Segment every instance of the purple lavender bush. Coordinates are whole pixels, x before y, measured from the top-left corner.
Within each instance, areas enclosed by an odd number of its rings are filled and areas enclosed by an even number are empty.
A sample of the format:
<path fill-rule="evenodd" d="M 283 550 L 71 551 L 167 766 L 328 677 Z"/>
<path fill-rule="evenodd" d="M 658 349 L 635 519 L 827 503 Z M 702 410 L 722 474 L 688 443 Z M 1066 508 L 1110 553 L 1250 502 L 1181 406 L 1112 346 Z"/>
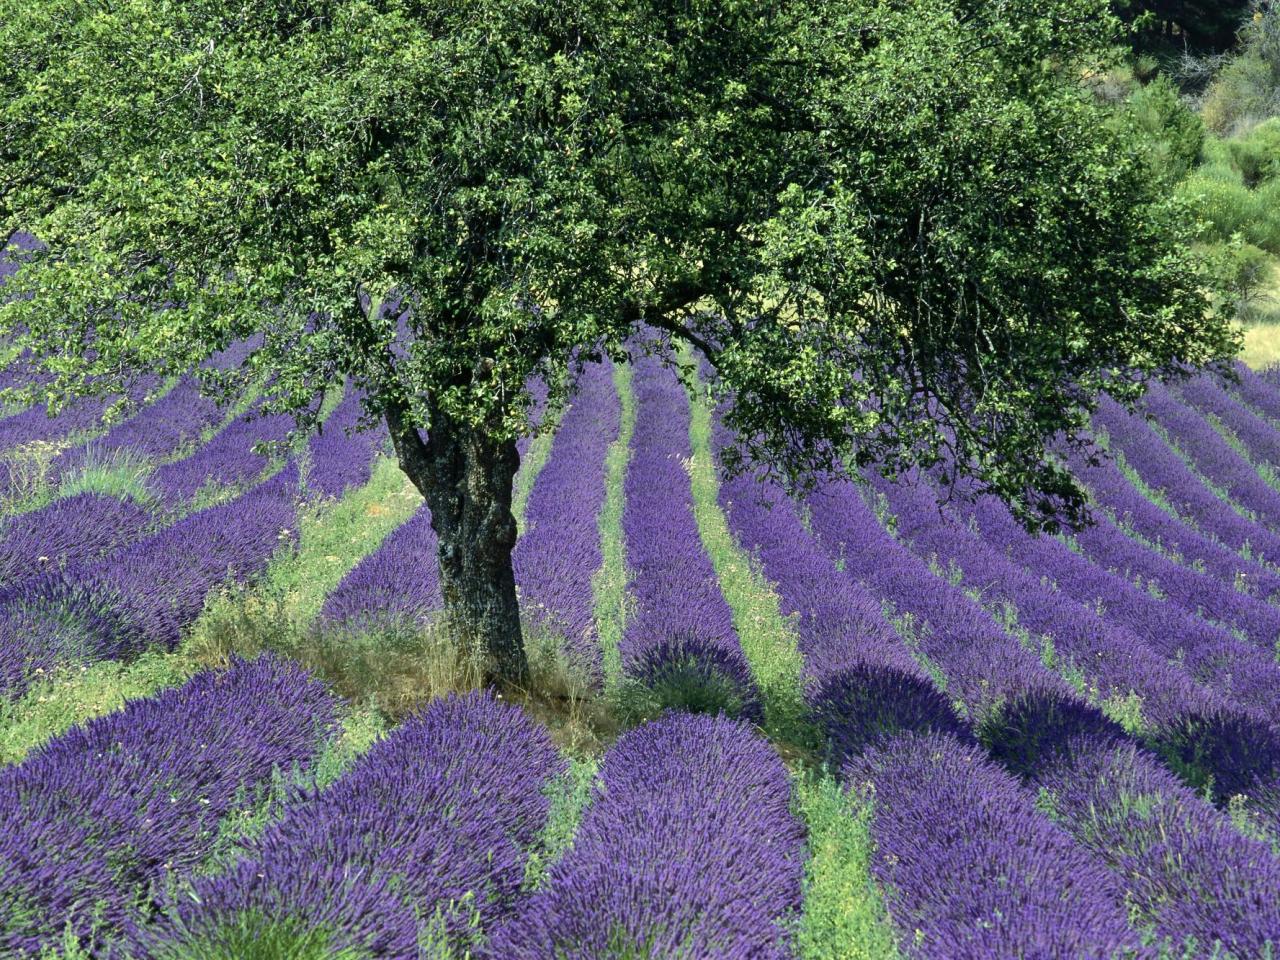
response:
<path fill-rule="evenodd" d="M 1187 613 L 1236 630 L 1256 646 L 1272 651 L 1280 637 L 1280 609 L 1258 598 L 1249 596 L 1209 575 L 1186 567 L 1133 540 L 1106 517 L 1099 517 L 1096 524 L 1077 532 L 1074 542 L 1095 565 L 1120 574 L 1131 581 L 1154 587 L 1165 601 L 1180 607 Z"/>
<path fill-rule="evenodd" d="M 506 924 L 496 930 L 482 955 L 497 960 L 583 960 L 658 958 L 788 958 L 787 923 L 800 907 L 804 849 L 802 827 L 789 810 L 790 786 L 785 768 L 773 749 L 742 721 L 672 712 L 625 734 L 605 757 L 598 787 L 570 851 L 552 869 L 546 886 Z"/>
<path fill-rule="evenodd" d="M 101 428 L 103 415 L 119 396 L 87 397 L 72 402 L 56 416 L 50 417 L 44 404 L 37 404 L 22 411 L 0 419 L 0 450 L 7 451 L 19 446 L 39 441 L 52 442 L 71 441 L 79 434 Z M 130 404 L 142 404 L 161 385 L 158 378 L 147 373 L 134 377 L 124 395 Z M 7 492 L 10 485 L 10 473 L 0 474 L 0 492 Z"/>
<path fill-rule="evenodd" d="M 357 431 L 362 410 L 360 393 L 349 388 L 346 395 L 320 427 L 319 432 L 309 440 L 305 485 L 311 495 L 338 498 L 349 488 L 361 486 L 369 480 L 374 460 L 385 436 L 385 428 Z"/>
<path fill-rule="evenodd" d="M 1254 514 L 1260 523 L 1274 531 L 1280 527 L 1280 492 L 1270 486 L 1258 473 L 1253 465 L 1221 436 L 1207 420 L 1176 398 L 1169 389 L 1161 385 L 1153 385 L 1146 395 L 1144 403 L 1146 410 L 1172 438 L 1206 478 L 1223 489 L 1234 501 Z"/>
<path fill-rule="evenodd" d="M 755 684 L 739 643 L 729 607 L 722 594 L 694 518 L 691 481 L 683 462 L 690 457 L 688 398 L 673 372 L 651 356 L 635 364 L 636 421 L 625 482 L 622 520 L 629 591 L 636 605 L 629 615 L 619 649 L 624 675 L 648 688 L 662 705 L 715 713 L 722 711 L 759 721 L 763 718 Z"/>
<path fill-rule="evenodd" d="M 1124 738 L 1122 732 L 1069 702 L 1032 698 L 1006 704 L 998 720 L 984 731 L 983 741 L 1007 765 L 1038 790 L 1053 819 L 1120 877 L 1138 925 L 1147 931 L 1151 940 L 1175 956 L 1263 957 L 1280 945 L 1280 862 L 1265 844 L 1240 834 L 1226 818 L 1172 776 L 1154 756 Z"/>
<path fill-rule="evenodd" d="M 545 823 L 550 805 L 545 786 L 566 769 L 543 727 L 487 691 L 438 700 L 371 749 L 337 783 L 294 804 L 285 817 L 252 844 L 247 859 L 224 875 L 195 880 L 189 890 L 175 892 L 161 920 L 135 935 L 132 946 L 138 957 L 230 956 L 228 938 L 234 935 L 297 942 L 321 933 L 329 950 L 357 950 L 362 957 L 415 957 L 420 939 L 463 950 L 493 925 L 509 919 L 518 903 L 528 851 Z"/>
<path fill-rule="evenodd" d="M 805 667 L 805 694 L 813 724 L 822 732 L 827 758 L 837 768 L 875 739 L 907 730 L 945 732 L 962 738 L 969 735 L 946 697 L 939 693 L 883 614 L 882 605 L 863 585 L 839 573 L 832 559 L 805 528 L 793 504 L 773 484 L 759 484 L 742 475 L 722 483 L 718 500 L 740 545 L 751 554 L 779 597 L 781 610 L 794 627 Z M 723 426 L 717 425 L 713 441 L 719 449 L 728 441 Z"/>
<path fill-rule="evenodd" d="M 1274 365 L 1256 373 L 1242 362 L 1237 361 L 1234 368 L 1238 382 L 1227 384 L 1228 389 L 1243 400 L 1249 407 L 1274 422 L 1280 423 L 1280 387 L 1275 380 L 1280 369 Z"/>
<path fill-rule="evenodd" d="M 1095 424 L 1106 430 L 1113 448 L 1120 452 L 1145 483 L 1163 497 L 1180 516 L 1195 524 L 1198 530 L 1232 549 L 1260 557 L 1273 564 L 1280 563 L 1280 535 L 1240 515 L 1216 496 L 1186 464 L 1155 432 L 1142 417 L 1127 412 L 1112 400 L 1104 398 L 1095 417 Z"/>
<path fill-rule="evenodd" d="M 93 493 L 83 493 L 57 501 L 40 509 L 12 517 L 0 523 L 0 588 L 22 579 L 100 558 L 113 550 L 143 538 L 155 521 L 150 512 L 132 501 Z"/>
<path fill-rule="evenodd" d="M 1272 728 L 1280 671 L 1267 654 L 1149 594 L 1116 575 L 1091 564 L 1056 540 L 1029 537 L 999 503 L 983 497 L 970 512 L 988 543 L 999 544 L 1030 572 L 1051 577 L 1061 590 L 1086 603 L 1102 604 L 1106 620 L 1127 627 L 1144 645 L 1183 670 L 1195 682 L 1214 695 L 1213 702 L 1189 701 L 1175 713 L 1154 714 L 1151 745 L 1167 756 L 1181 775 L 1199 786 L 1212 785 L 1215 797 L 1224 803 L 1234 792 L 1267 793 L 1280 779 L 1280 740 Z"/>
<path fill-rule="evenodd" d="M 1280 598 L 1280 574 L 1256 560 L 1247 558 L 1173 513 L 1159 506 L 1135 487 L 1111 458 L 1103 458 L 1091 465 L 1079 454 L 1067 458 L 1072 471 L 1089 489 L 1101 507 L 1124 529 L 1131 530 L 1169 555 L 1216 578 L 1233 589 L 1264 599 Z"/>
<path fill-rule="evenodd" d="M 215 402 L 201 393 L 198 381 L 188 376 L 156 402 L 85 445 L 65 452 L 50 465 L 54 477 L 63 476 L 90 463 L 107 461 L 114 456 L 126 455 L 145 461 L 154 461 L 168 456 L 200 436 L 202 431 L 217 422 L 220 412 Z"/>
<path fill-rule="evenodd" d="M 148 918 L 170 877 L 197 867 L 210 850 L 223 817 L 267 788 L 276 771 L 304 770 L 336 728 L 336 704 L 324 687 L 293 665 L 264 656 L 253 662 L 237 661 L 226 671 L 205 671 L 181 686 L 129 704 L 122 710 L 79 726 L 38 748 L 20 764 L 0 772 L 0 947 L 6 956 L 30 956 L 62 944 L 66 929 L 85 946 L 102 944 Z"/>
<path fill-rule="evenodd" d="M 376 550 L 361 559 L 326 598 L 319 618 L 323 625 L 355 630 L 386 629 L 415 629 L 425 625 L 442 606 L 437 563 L 438 540 L 431 524 L 430 512 L 424 503 L 410 519 L 391 533 Z"/>
<path fill-rule="evenodd" d="M 602 562 L 598 516 L 605 498 L 605 455 L 620 430 L 620 403 L 612 381 L 612 365 L 588 364 L 579 378 L 578 390 L 555 435 L 548 461 L 535 482 L 526 507 L 525 527 L 512 556 L 517 587 L 529 627 L 563 635 L 572 658 L 599 670 L 601 655 L 594 625 L 592 579 Z"/>
<path fill-rule="evenodd" d="M 947 735 L 906 733 L 874 744 L 846 764 L 843 774 L 850 789 L 861 793 L 875 806 L 871 829 L 876 849 L 871 871 L 883 889 L 889 914 L 903 935 L 901 945 L 906 956 L 955 960 L 1001 957 L 1104 958 L 1136 955 L 1140 939 L 1125 920 L 1119 884 L 1094 857 L 1035 809 L 1031 798 L 1011 775 L 995 765 L 976 748 Z"/>
<path fill-rule="evenodd" d="M 1280 462 L 1280 431 L 1262 415 L 1252 410 L 1229 392 L 1217 378 L 1210 374 L 1201 374 L 1177 384 L 1171 391 L 1191 409 L 1207 416 L 1212 416 L 1235 437 L 1245 450 L 1249 459 L 1256 463 L 1272 465 Z"/>
<path fill-rule="evenodd" d="M 253 447 L 259 443 L 281 442 L 287 439 L 294 426 L 292 418 L 282 414 L 262 414 L 255 408 L 230 423 L 205 445 L 188 457 L 160 467 L 148 477 L 148 486 L 155 491 L 160 502 L 171 509 L 178 509 L 205 488 L 211 486 L 232 488 L 253 483 L 270 465 L 270 457 L 264 453 L 253 453 Z"/>
<path fill-rule="evenodd" d="M 37 672 L 66 662 L 91 662 L 128 656 L 152 644 L 173 647 L 183 630 L 203 609 L 209 592 L 222 584 L 246 581 L 261 572 L 277 549 L 291 545 L 296 535 L 297 470 L 288 468 L 275 478 L 231 502 L 203 510 L 100 559 L 83 561 L 62 571 L 25 579 L 0 590 L 0 691 L 12 696 L 21 692 Z"/>
<path fill-rule="evenodd" d="M 872 592 L 892 604 L 897 615 L 911 618 L 904 628 L 921 653 L 946 676 L 946 694 L 965 705 L 971 719 L 978 720 L 995 702 L 1031 690 L 1068 690 L 1063 680 L 1045 668 L 1039 657 L 1002 629 L 985 610 L 891 536 L 850 480 L 828 482 L 808 499 L 811 521 L 816 536 L 843 568 L 843 575 L 863 582 Z"/>

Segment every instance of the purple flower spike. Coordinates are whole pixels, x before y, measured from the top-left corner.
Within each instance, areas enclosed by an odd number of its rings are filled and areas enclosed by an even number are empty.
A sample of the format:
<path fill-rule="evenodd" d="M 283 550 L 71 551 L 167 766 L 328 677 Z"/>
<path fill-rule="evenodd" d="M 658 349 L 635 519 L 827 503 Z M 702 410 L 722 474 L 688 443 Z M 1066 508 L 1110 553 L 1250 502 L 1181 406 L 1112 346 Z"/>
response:
<path fill-rule="evenodd" d="M 944 735 L 906 734 L 872 747 L 845 767 L 849 788 L 866 794 L 875 807 L 871 831 L 877 847 L 872 872 L 884 889 L 888 910 L 899 930 L 908 932 L 901 946 L 912 957 L 985 960 L 996 957 L 1073 958 L 1084 960 L 1132 955 L 1138 951 L 1138 937 L 1125 920 L 1119 884 L 1093 857 L 1035 809 L 1031 798 L 1010 775 L 993 764 L 977 749 Z"/>
<path fill-rule="evenodd" d="M 374 957 L 411 958 L 418 935 L 441 937 L 457 948 L 471 943 L 477 932 L 508 918 L 517 904 L 529 849 L 549 813 L 546 783 L 566 770 L 543 728 L 487 691 L 438 700 L 368 752 L 334 785 L 297 803 L 253 845 L 249 859 L 227 875 L 198 880 L 191 892 L 177 894 L 160 923 L 137 934 L 133 948 L 142 957 L 193 956 L 237 923 L 261 930 L 283 923 L 334 929 L 338 944 L 357 945 Z"/>
<path fill-rule="evenodd" d="M 602 562 L 598 516 L 605 498 L 605 455 L 620 430 L 620 404 L 612 380 L 612 364 L 591 364 L 582 371 L 577 392 L 555 435 L 548 461 L 539 475 L 527 503 L 525 529 L 513 553 L 513 564 L 522 607 L 532 626 L 563 634 L 574 657 L 599 669 L 601 653 L 595 633 L 591 581 Z"/>
<path fill-rule="evenodd" d="M 713 568 L 702 543 L 693 512 L 691 481 L 683 463 L 690 457 L 688 398 L 674 374 L 651 356 L 636 363 L 637 414 L 631 460 L 627 470 L 622 521 L 630 591 L 636 602 L 620 645 L 623 673 L 656 690 L 667 705 L 726 711 L 759 721 L 762 717 L 758 694 Z"/>
<path fill-rule="evenodd" d="M 266 789 L 275 771 L 306 767 L 335 726 L 336 704 L 324 688 L 295 666 L 265 656 L 251 663 L 240 661 L 224 672 L 205 671 L 185 683 L 58 736 L 17 765 L 0 772 L 0 948 L 6 956 L 31 955 L 60 944 L 67 923 L 78 937 L 88 937 L 95 927 L 108 936 L 131 928 L 152 909 L 169 876 L 197 867 L 217 837 L 219 821 L 238 804 Z"/>
<path fill-rule="evenodd" d="M 606 757 L 596 798 L 587 811 L 572 850 L 552 869 L 547 886 L 512 921 L 496 931 L 483 955 L 498 960 L 594 960 L 607 957 L 751 960 L 789 957 L 786 924 L 800 906 L 804 847 L 802 829 L 789 810 L 789 784 L 785 768 L 772 748 L 741 721 L 677 713 L 625 733 Z"/>

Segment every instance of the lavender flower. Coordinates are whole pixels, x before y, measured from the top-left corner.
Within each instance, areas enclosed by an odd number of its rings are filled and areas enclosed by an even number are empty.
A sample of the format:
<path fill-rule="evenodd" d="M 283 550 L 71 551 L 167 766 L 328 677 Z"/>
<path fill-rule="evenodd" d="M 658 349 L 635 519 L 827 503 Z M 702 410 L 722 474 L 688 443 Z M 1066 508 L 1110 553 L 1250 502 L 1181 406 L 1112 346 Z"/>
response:
<path fill-rule="evenodd" d="M 278 547 L 290 545 L 296 535 L 296 471 L 287 471 L 230 503 L 203 510 L 98 560 L 84 560 L 60 572 L 24 579 L 0 590 L 0 689 L 11 695 L 21 692 L 36 671 L 69 662 L 90 662 L 127 656 L 151 644 L 175 645 L 183 628 L 202 611 L 209 591 L 227 582 L 242 582 L 258 574 Z"/>
<path fill-rule="evenodd" d="M 760 720 L 762 716 L 757 691 L 734 629 L 731 610 L 722 595 L 693 514 L 691 481 L 683 462 L 690 456 L 688 400 L 675 375 L 651 356 L 636 364 L 637 413 L 632 454 L 624 484 L 625 498 L 622 519 L 630 592 L 636 602 L 620 645 L 623 673 L 660 692 L 660 702 L 687 708 L 718 709 Z"/>
<path fill-rule="evenodd" d="M 377 549 L 360 560 L 326 598 L 320 616 L 321 622 L 351 629 L 396 628 L 412 629 L 424 625 L 442 606 L 437 561 L 438 541 L 432 526 L 430 510 L 423 504 L 411 519 L 393 531 Z"/>
<path fill-rule="evenodd" d="M 1274 564 L 1280 562 L 1280 535 L 1241 516 L 1223 503 L 1141 417 L 1125 412 L 1115 401 L 1104 398 L 1095 417 L 1095 424 L 1106 429 L 1114 448 L 1120 451 L 1146 484 L 1162 495 L 1183 518 L 1195 523 L 1200 531 L 1234 550 L 1245 550 Z"/>
<path fill-rule="evenodd" d="M 234 487 L 252 484 L 270 465 L 269 456 L 252 452 L 257 443 L 281 442 L 287 439 L 293 427 L 293 419 L 283 414 L 262 415 L 256 407 L 229 424 L 204 446 L 186 458 L 160 467 L 150 477 L 148 483 L 163 504 L 174 509 L 179 508 L 207 486 Z"/>
<path fill-rule="evenodd" d="M 789 784 L 785 768 L 770 746 L 741 721 L 674 713 L 624 734 L 606 756 L 596 796 L 585 815 L 571 851 L 552 869 L 547 886 L 513 919 L 495 932 L 483 956 L 508 960 L 601 960 L 605 958 L 787 958 L 786 922 L 799 907 L 804 850 L 802 828 L 789 810 Z"/>
<path fill-rule="evenodd" d="M 0 588 L 21 579 L 100 558 L 112 550 L 125 546 L 144 537 L 154 520 L 148 511 L 134 502 L 100 494 L 84 493 L 63 499 L 38 510 L 12 517 L 0 524 Z"/>
<path fill-rule="evenodd" d="M 1229 956 L 1264 956 L 1280 942 L 1280 863 L 1266 846 L 1243 836 L 1221 815 L 1179 782 L 1152 755 L 1125 740 L 1118 729 L 1102 723 L 1072 703 L 1034 698 L 1008 704 L 983 740 L 1045 797 L 1055 820 L 1122 878 L 1127 901 L 1136 908 L 1139 922 L 1176 955 L 1210 956 L 1223 949 Z"/>
<path fill-rule="evenodd" d="M 1021 957 L 1102 958 L 1137 953 L 1138 938 L 1125 921 L 1118 882 L 1087 852 L 1039 813 L 1015 779 L 986 759 L 978 749 L 945 735 L 908 733 L 873 746 L 845 766 L 844 775 L 850 789 L 864 793 L 875 806 L 871 829 L 876 848 L 872 871 L 885 893 L 886 905 L 898 929 L 907 933 L 902 945 L 908 956 L 962 958 Z"/>
<path fill-rule="evenodd" d="M 1254 513 L 1262 523 L 1273 529 L 1280 525 L 1280 493 L 1267 484 L 1248 460 L 1230 446 L 1224 438 L 1203 418 L 1178 401 L 1170 390 L 1160 385 L 1154 385 L 1146 394 L 1145 407 L 1189 457 L 1206 478 L 1224 489 L 1234 501 Z"/>
<path fill-rule="evenodd" d="M 344 398 L 321 426 L 320 432 L 309 441 L 306 486 L 311 493 L 328 497 L 340 497 L 346 489 L 363 485 L 370 478 L 373 461 L 385 435 L 383 429 L 360 431 L 356 429 L 362 412 L 361 395 L 350 388 Z"/>
<path fill-rule="evenodd" d="M 0 945 L 8 955 L 31 955 L 60 944 L 67 924 L 78 938 L 124 932 L 153 908 L 168 876 L 198 866 L 216 836 L 219 821 L 234 808 L 267 788 L 274 771 L 306 767 L 335 726 L 335 703 L 323 687 L 296 667 L 264 656 L 253 663 L 240 661 L 224 672 L 203 672 L 185 683 L 65 733 L 33 752 L 19 765 L 0 772 Z"/>
<path fill-rule="evenodd" d="M 576 397 L 563 417 L 553 442 L 549 460 L 537 478 L 527 504 L 525 529 L 513 553 L 513 564 L 522 607 L 533 628 L 563 633 L 575 658 L 598 667 L 601 655 L 595 634 L 591 580 L 602 561 L 598 516 L 605 497 L 605 454 L 620 430 L 620 405 L 611 378 L 610 364 L 591 364 L 581 373 Z"/>
<path fill-rule="evenodd" d="M 197 880 L 190 891 L 176 893 L 163 920 L 134 937 L 139 956 L 160 958 L 195 955 L 222 946 L 228 929 L 247 928 L 265 934 L 286 923 L 300 930 L 320 929 L 333 935 L 330 946 L 358 947 L 374 957 L 413 957 L 417 937 L 435 936 L 458 948 L 470 943 L 477 931 L 508 918 L 517 902 L 529 847 L 548 816 L 547 782 L 565 769 L 544 728 L 488 692 L 438 700 L 373 748 L 333 786 L 303 799 L 252 845 L 249 858 L 225 876 Z"/>

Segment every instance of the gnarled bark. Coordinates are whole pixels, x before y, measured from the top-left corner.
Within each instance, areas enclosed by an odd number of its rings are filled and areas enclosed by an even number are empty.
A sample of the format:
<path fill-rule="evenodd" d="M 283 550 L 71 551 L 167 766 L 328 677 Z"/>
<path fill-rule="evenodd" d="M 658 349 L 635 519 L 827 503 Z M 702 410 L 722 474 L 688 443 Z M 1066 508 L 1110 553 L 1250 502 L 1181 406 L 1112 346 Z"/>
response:
<path fill-rule="evenodd" d="M 472 651 L 484 651 L 486 671 L 491 678 L 519 683 L 527 673 L 512 560 L 518 529 L 511 509 L 513 482 L 520 461 L 514 440 L 495 439 L 492 434 L 455 421 L 437 408 L 429 410 L 429 437 L 424 440 L 401 405 L 388 406 L 385 415 L 400 466 L 426 500 L 439 541 L 439 569 L 446 620 L 457 641 Z"/>

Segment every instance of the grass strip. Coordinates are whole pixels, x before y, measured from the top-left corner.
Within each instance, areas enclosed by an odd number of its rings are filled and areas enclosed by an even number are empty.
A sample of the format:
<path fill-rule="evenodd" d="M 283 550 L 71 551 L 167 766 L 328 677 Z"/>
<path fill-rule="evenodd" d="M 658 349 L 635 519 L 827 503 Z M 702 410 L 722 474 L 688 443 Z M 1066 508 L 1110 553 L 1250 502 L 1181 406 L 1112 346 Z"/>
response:
<path fill-rule="evenodd" d="M 778 598 L 751 557 L 738 545 L 718 504 L 719 484 L 711 446 L 711 411 L 704 401 L 691 403 L 690 439 L 693 455 L 688 467 L 692 483 L 694 512 L 701 538 L 710 556 L 724 596 L 732 611 L 735 629 L 760 692 L 765 711 L 765 728 L 771 737 L 788 743 L 811 745 L 815 736 L 806 721 L 807 709 L 803 695 L 803 661 L 795 635 L 782 614 Z"/>
<path fill-rule="evenodd" d="M 801 960 L 888 960 L 899 956 L 894 933 L 879 890 L 870 874 L 874 845 L 871 835 L 872 808 L 869 803 L 847 791 L 828 773 L 817 777 L 798 775 L 793 781 L 793 810 L 807 826 L 809 855 L 804 878 L 804 907 L 795 934 L 795 955 Z"/>
<path fill-rule="evenodd" d="M 108 661 L 82 666 L 68 666 L 34 683 L 20 699 L 0 702 L 0 763 L 18 763 L 29 751 L 75 725 L 121 708 L 126 702 L 184 682 L 201 667 L 226 661 L 226 655 L 237 650 L 222 647 L 229 626 L 246 623 L 246 605 L 262 605 L 260 592 L 218 595 L 190 630 L 187 640 L 176 651 L 148 650 L 130 662 Z M 395 522 L 407 484 L 391 460 L 379 462 L 369 483 L 340 500 L 310 511 L 301 519 L 298 552 L 282 552 L 269 563 L 262 585 L 286 600 L 278 607 L 292 619 L 304 620 L 322 605 L 326 583 L 335 582 L 367 551 L 376 547 Z M 263 647 L 240 651 L 251 655 Z M 274 618 L 262 626 L 279 625 Z"/>
<path fill-rule="evenodd" d="M 552 801 L 548 819 L 526 864 L 524 883 L 525 891 L 534 891 L 543 887 L 547 882 L 549 871 L 571 846 L 585 809 L 592 797 L 600 762 L 597 757 L 571 757 L 569 761 L 569 768 L 565 775 L 556 779 L 549 785 Z"/>
<path fill-rule="evenodd" d="M 601 541 L 602 563 L 592 582 L 597 633 L 602 650 L 602 668 L 606 694 L 617 690 L 622 680 L 620 645 L 626 624 L 628 600 L 628 574 L 625 563 L 625 539 L 622 526 L 626 469 L 631 456 L 631 445 L 636 419 L 636 403 L 633 386 L 633 372 L 628 364 L 615 364 L 613 377 L 621 406 L 619 435 L 608 449 L 606 456 L 606 497 L 598 519 Z"/>

